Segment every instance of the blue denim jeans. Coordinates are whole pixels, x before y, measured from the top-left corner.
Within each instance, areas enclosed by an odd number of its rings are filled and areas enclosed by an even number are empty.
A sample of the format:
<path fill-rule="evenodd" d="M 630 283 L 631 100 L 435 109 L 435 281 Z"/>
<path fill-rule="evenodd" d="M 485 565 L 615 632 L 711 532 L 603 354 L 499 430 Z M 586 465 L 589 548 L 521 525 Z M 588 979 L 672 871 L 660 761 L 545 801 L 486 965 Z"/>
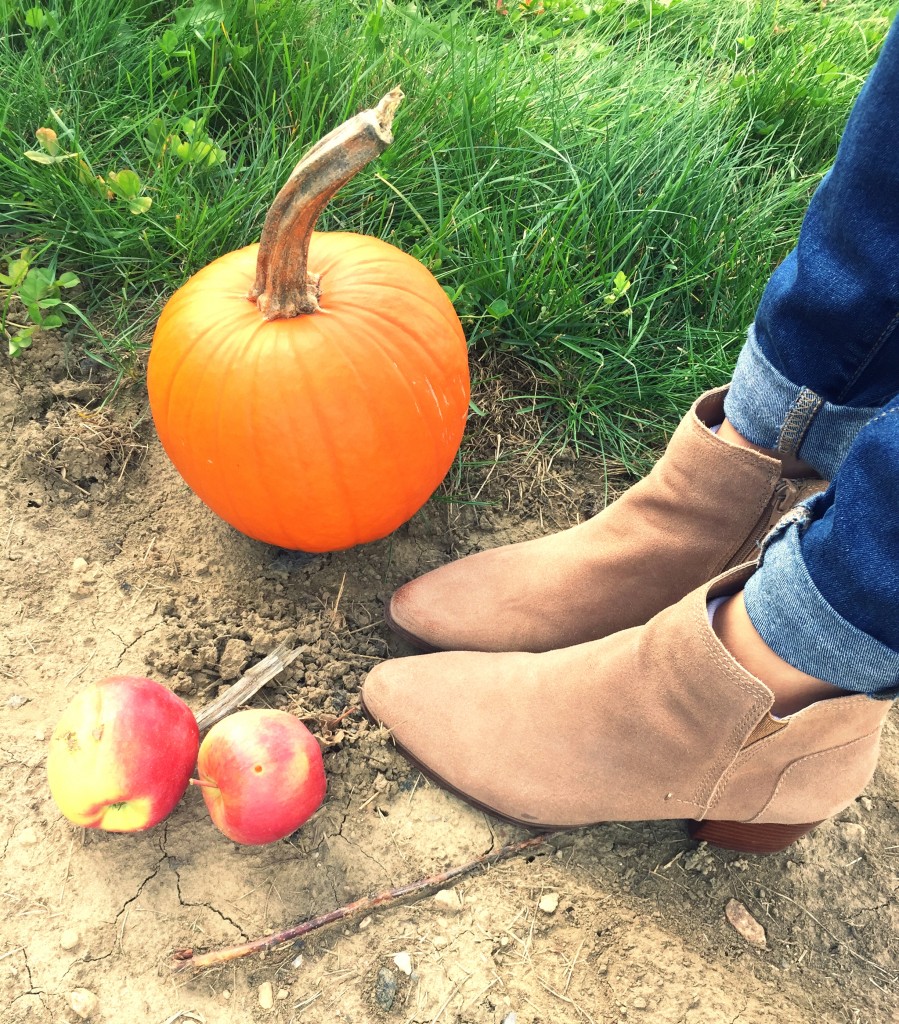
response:
<path fill-rule="evenodd" d="M 846 689 L 889 698 L 899 693 L 899 158 L 899 21 L 893 23 L 880 55 L 853 108 L 832 167 L 812 197 L 796 247 L 773 274 L 765 290 L 725 402 L 725 415 L 740 433 L 761 446 L 801 457 L 832 483 L 827 490 L 803 506 L 766 541 L 761 567 L 747 584 L 744 597 L 751 621 L 767 644 L 794 667 Z"/>

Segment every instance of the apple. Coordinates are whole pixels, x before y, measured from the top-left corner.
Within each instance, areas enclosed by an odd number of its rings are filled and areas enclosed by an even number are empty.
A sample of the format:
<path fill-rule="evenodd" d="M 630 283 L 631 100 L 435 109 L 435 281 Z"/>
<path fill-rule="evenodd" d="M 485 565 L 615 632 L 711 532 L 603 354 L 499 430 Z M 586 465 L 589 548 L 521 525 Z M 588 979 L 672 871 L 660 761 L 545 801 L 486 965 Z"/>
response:
<path fill-rule="evenodd" d="M 322 805 L 326 784 L 321 748 L 315 738 L 297 717 L 279 710 L 251 709 L 233 713 L 212 727 L 201 744 L 198 759 L 199 785 L 212 820 L 227 837 L 241 844 L 258 845 L 284 838 L 302 825 Z"/>
<path fill-rule="evenodd" d="M 172 811 L 187 788 L 199 748 L 199 732 L 196 720 L 188 706 L 165 686 L 146 678 L 118 676 L 104 679 L 78 694 L 67 706 L 52 735 L 47 762 L 50 792 L 63 814 L 76 825 L 119 832 L 139 831 L 154 826 Z"/>

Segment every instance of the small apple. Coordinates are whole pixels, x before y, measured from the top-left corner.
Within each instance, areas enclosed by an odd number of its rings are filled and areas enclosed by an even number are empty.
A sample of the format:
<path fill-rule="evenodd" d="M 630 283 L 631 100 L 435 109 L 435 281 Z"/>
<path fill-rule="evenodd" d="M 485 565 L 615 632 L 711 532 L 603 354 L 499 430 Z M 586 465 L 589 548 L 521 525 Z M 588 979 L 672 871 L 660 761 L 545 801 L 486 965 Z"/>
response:
<path fill-rule="evenodd" d="M 200 747 L 198 762 L 199 783 L 212 820 L 222 832 L 235 842 L 251 845 L 264 844 L 286 837 L 302 825 L 318 808 L 324 799 L 326 784 L 322 755 L 318 742 L 301 721 L 289 713 L 277 710 L 249 709 L 232 714 L 215 725 L 205 737 Z"/>
<path fill-rule="evenodd" d="M 119 676 L 102 680 L 77 695 L 66 708 L 51 737 L 47 765 L 51 794 L 64 815 L 76 825 L 126 833 L 150 828 L 166 817 L 175 807 L 187 787 L 200 744 L 197 721 L 187 705 L 163 685 L 146 678 Z"/>

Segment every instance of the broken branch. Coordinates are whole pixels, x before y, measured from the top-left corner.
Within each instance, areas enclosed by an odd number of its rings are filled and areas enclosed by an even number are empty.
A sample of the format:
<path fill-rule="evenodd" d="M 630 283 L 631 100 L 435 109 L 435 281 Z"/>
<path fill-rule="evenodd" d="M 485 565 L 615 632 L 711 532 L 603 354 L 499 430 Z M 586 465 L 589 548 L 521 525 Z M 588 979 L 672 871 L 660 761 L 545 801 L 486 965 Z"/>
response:
<path fill-rule="evenodd" d="M 198 970 L 268 950 L 283 943 L 296 939 L 325 926 L 439 887 L 478 868 L 492 865 L 543 845 L 557 833 L 549 832 L 503 847 L 493 853 L 483 855 L 465 864 L 374 896 L 363 898 L 284 930 L 250 942 L 203 954 L 195 955 L 191 948 L 173 951 L 174 971 Z"/>
<path fill-rule="evenodd" d="M 268 656 L 251 668 L 221 696 L 202 709 L 195 715 L 201 733 L 206 731 L 219 721 L 245 703 L 268 682 L 294 661 L 301 653 L 307 649 L 306 645 L 288 651 L 286 645 L 280 643 Z"/>

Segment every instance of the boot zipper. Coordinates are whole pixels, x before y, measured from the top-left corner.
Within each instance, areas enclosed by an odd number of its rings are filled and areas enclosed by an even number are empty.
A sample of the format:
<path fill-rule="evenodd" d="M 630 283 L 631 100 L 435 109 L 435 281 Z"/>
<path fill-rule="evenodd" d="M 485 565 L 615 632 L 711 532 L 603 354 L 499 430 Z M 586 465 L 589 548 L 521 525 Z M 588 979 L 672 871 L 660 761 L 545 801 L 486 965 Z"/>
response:
<path fill-rule="evenodd" d="M 790 481 L 782 477 L 777 483 L 756 524 L 744 543 L 725 565 L 723 571 L 734 567 L 748 561 L 755 561 L 758 557 L 758 549 L 761 541 L 773 525 L 771 521 L 772 515 L 776 511 L 783 515 L 789 510 L 798 491 L 798 487 Z"/>

